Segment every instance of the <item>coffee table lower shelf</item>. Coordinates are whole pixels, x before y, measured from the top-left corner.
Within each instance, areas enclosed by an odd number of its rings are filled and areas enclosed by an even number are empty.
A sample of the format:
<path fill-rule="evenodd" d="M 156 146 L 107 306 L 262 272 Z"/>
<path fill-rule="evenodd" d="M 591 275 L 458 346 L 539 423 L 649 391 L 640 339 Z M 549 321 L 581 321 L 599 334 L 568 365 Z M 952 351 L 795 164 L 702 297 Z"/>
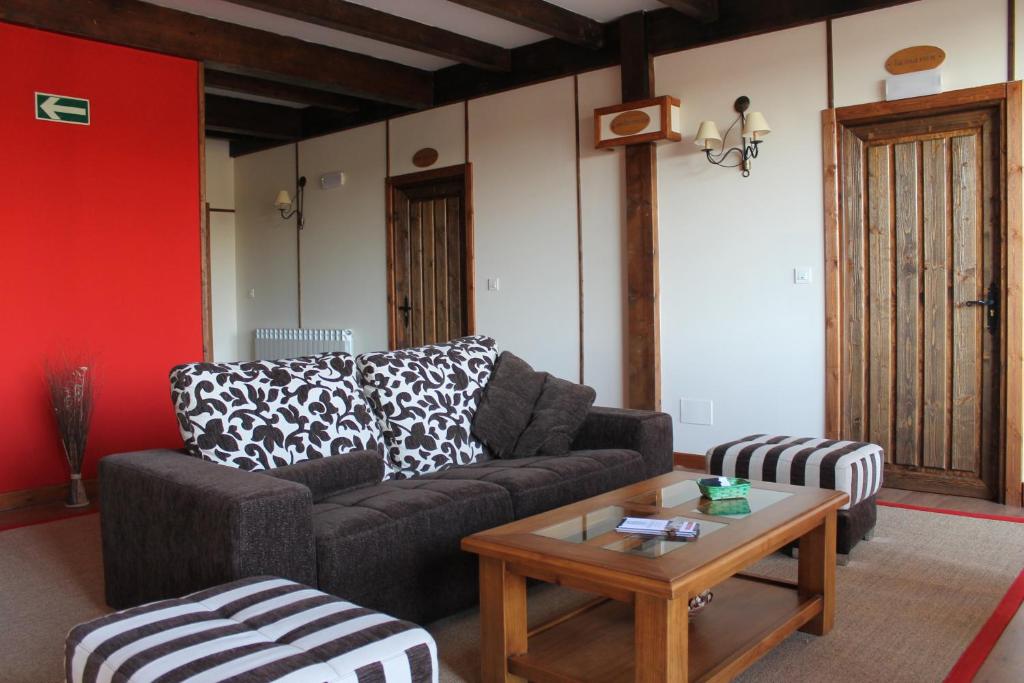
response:
<path fill-rule="evenodd" d="M 736 576 L 715 587 L 713 603 L 689 622 L 688 657 L 688 681 L 719 681 L 729 680 L 821 612 L 823 601 L 821 596 L 800 596 L 795 587 L 783 583 Z M 508 672 L 536 683 L 568 683 L 572 681 L 591 683 L 622 683 L 635 680 L 633 605 L 609 600 L 529 637 L 527 654 L 509 657 Z"/>

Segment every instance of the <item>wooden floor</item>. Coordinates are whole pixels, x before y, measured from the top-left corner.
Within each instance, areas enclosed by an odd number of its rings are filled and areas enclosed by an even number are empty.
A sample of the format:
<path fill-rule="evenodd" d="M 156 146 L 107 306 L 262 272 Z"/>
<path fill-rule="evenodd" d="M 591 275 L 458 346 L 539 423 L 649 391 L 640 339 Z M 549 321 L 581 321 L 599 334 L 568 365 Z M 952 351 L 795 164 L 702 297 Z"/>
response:
<path fill-rule="evenodd" d="M 1019 683 L 1024 676 L 1024 610 L 1020 610 L 1010 623 L 975 679 L 976 683 Z M 983 500 L 939 494 L 923 493 L 882 488 L 878 495 L 879 500 L 898 503 L 984 514 L 990 514 L 1024 518 L 1024 509 L 1014 508 Z M 82 510 L 69 510 L 61 504 L 48 504 L 14 510 L 0 511 L 0 530 L 15 527 L 51 521 L 96 510 L 95 505 Z"/>

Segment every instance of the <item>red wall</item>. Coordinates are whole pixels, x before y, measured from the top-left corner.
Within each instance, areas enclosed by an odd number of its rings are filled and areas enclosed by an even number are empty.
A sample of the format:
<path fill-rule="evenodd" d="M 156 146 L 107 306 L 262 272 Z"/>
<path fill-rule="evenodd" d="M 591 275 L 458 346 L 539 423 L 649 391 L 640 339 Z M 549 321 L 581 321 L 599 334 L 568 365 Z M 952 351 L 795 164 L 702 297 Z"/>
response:
<path fill-rule="evenodd" d="M 85 471 L 86 478 L 95 476 L 97 458 L 114 452 L 181 444 L 169 399 L 167 375 L 172 365 L 202 358 L 200 262 L 197 63 L 38 31 L 0 24 L 0 184 L 0 492 L 57 484 L 66 480 L 61 451 L 52 424 L 43 382 L 44 360 L 66 349 L 69 355 L 90 354 L 96 361 L 97 400 Z M 34 91 L 88 98 L 91 102 L 92 125 L 82 126 L 39 121 L 34 118 Z"/>

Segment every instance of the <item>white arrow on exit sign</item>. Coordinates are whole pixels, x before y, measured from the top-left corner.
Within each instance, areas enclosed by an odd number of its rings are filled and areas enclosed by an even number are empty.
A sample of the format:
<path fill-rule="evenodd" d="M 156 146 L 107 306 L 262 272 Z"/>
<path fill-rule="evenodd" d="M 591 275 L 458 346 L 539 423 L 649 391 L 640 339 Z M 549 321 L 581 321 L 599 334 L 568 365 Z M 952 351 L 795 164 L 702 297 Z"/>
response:
<path fill-rule="evenodd" d="M 35 114 L 36 118 L 42 120 L 83 125 L 90 125 L 89 100 L 80 98 L 36 92 L 35 97 L 36 110 Z"/>

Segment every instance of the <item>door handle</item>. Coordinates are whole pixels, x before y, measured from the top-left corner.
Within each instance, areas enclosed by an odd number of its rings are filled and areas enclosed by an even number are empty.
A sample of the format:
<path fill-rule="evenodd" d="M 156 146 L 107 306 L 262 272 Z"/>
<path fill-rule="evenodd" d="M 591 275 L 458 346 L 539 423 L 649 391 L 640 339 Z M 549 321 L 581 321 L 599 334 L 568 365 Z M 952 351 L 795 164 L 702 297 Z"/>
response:
<path fill-rule="evenodd" d="M 991 334 L 995 334 L 998 330 L 999 318 L 999 290 L 997 284 L 994 282 L 989 285 L 986 299 L 970 300 L 964 301 L 960 303 L 961 306 L 972 307 L 984 307 L 986 315 L 986 325 L 988 330 Z"/>
<path fill-rule="evenodd" d="M 408 296 L 404 297 L 403 305 L 398 307 L 399 310 L 402 311 L 404 319 L 404 324 L 407 328 L 409 326 L 410 318 L 410 314 L 412 307 L 410 304 Z"/>

